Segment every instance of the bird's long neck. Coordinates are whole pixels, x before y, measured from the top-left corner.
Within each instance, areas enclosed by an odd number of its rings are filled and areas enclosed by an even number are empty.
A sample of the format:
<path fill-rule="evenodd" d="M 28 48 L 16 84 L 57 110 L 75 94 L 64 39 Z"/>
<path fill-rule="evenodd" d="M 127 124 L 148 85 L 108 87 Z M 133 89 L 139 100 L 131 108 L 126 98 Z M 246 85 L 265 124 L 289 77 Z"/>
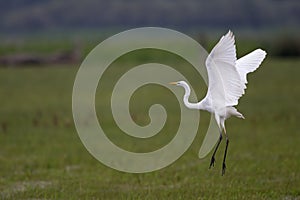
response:
<path fill-rule="evenodd" d="M 190 108 L 191 109 L 199 109 L 199 105 L 197 103 L 193 103 L 189 102 L 189 98 L 191 91 L 189 85 L 185 84 L 184 83 L 183 87 L 185 91 L 184 98 L 183 96 L 183 101 L 186 107 Z"/>

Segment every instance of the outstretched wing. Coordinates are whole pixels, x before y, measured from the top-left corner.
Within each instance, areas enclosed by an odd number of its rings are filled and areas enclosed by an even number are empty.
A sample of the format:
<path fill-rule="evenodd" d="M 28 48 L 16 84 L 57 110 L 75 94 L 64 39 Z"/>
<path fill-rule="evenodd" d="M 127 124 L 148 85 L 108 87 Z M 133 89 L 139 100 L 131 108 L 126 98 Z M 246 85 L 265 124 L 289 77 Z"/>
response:
<path fill-rule="evenodd" d="M 235 66 L 236 62 L 236 53 L 234 36 L 230 30 L 225 36 L 223 36 L 208 56 L 206 60 L 206 66 L 208 74 L 208 79 L 209 85 L 208 90 L 207 97 L 213 105 L 213 107 L 221 107 L 234 105 L 238 105 L 238 99 L 242 96 L 244 92 L 244 88 L 241 79 L 240 75 Z"/>
<path fill-rule="evenodd" d="M 257 49 L 241 58 L 236 61 L 236 66 L 238 73 L 239 71 L 240 76 L 245 88 L 246 88 L 247 80 L 247 74 L 256 70 L 260 65 L 264 59 L 266 55 L 266 52 L 260 49 Z"/>

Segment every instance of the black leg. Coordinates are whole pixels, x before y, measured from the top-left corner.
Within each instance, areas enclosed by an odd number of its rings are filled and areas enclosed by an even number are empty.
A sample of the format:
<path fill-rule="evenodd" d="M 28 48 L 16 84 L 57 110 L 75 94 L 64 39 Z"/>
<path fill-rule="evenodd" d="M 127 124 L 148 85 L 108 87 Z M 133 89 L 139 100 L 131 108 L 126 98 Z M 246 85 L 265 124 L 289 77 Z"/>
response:
<path fill-rule="evenodd" d="M 225 164 L 227 152 L 229 141 L 228 137 L 227 136 L 226 134 L 226 146 L 223 160 L 222 171 L 222 175 L 226 174 L 225 173 L 226 168 L 226 164 Z"/>
<path fill-rule="evenodd" d="M 222 133 L 220 133 L 220 136 L 216 147 L 211 158 L 211 162 L 209 168 L 210 169 L 213 165 L 214 167 L 215 161 L 215 155 L 220 144 L 222 139 Z"/>

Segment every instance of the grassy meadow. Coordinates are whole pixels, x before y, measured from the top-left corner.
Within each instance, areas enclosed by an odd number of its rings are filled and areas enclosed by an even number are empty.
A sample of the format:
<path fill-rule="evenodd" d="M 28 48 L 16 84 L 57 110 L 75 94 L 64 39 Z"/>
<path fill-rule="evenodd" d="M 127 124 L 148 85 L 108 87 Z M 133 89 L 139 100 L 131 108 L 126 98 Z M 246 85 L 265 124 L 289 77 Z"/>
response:
<path fill-rule="evenodd" d="M 238 108 L 245 116 L 246 120 L 232 118 L 227 121 L 227 131 L 231 140 L 229 147 L 227 161 L 227 170 L 225 176 L 221 176 L 221 162 L 225 146 L 223 142 L 216 157 L 216 167 L 208 170 L 211 154 L 201 161 L 197 156 L 205 131 L 208 125 L 209 114 L 201 111 L 200 129 L 194 142 L 187 152 L 173 164 L 159 171 L 143 174 L 130 174 L 116 171 L 105 166 L 91 156 L 80 141 L 74 126 L 72 115 L 72 87 L 79 66 L 66 65 L 38 67 L 30 66 L 22 68 L 0 68 L 0 199 L 240 199 L 300 199 L 300 133 L 299 129 L 300 109 L 299 103 L 300 97 L 300 59 L 279 59 L 268 57 L 259 70 L 249 76 L 249 84 L 245 96 L 241 99 Z M 109 85 L 103 89 L 98 89 L 96 97 L 97 111 L 107 113 L 108 127 L 111 139 L 117 144 L 131 150 L 148 151 L 151 143 L 159 147 L 172 138 L 176 116 L 172 116 L 173 105 L 176 110 L 176 103 L 166 89 L 153 87 L 147 89 L 156 91 L 150 101 L 146 91 L 137 93 L 131 109 L 138 124 L 148 124 L 147 112 L 142 106 L 157 101 L 169 106 L 170 118 L 174 117 L 158 136 L 145 142 L 127 137 L 121 134 L 113 122 L 107 104 L 102 104 L 101 98 L 109 96 Z M 115 80 L 132 66 L 146 62 L 160 62 L 159 53 L 152 52 L 149 56 L 130 56 L 117 60 L 106 73 L 107 80 Z M 165 63 L 172 66 L 189 65 L 182 60 L 177 60 L 170 55 L 165 55 Z M 182 70 L 188 77 L 192 77 L 191 82 L 196 85 L 199 80 L 197 76 L 193 76 L 193 71 L 188 69 Z M 205 95 L 206 89 L 202 80 L 198 87 L 199 99 Z"/>

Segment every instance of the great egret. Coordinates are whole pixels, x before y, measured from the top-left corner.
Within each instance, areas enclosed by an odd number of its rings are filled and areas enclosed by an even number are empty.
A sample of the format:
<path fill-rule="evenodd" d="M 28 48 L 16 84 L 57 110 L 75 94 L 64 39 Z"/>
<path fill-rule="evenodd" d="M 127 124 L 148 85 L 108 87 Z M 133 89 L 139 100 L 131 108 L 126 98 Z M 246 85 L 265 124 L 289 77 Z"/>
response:
<path fill-rule="evenodd" d="M 185 92 L 183 99 L 185 106 L 191 109 L 205 110 L 213 114 L 219 127 L 220 133 L 219 139 L 211 158 L 210 169 L 215 163 L 215 155 L 222 139 L 222 131 L 226 138 L 226 145 L 223 159 L 222 170 L 222 175 L 224 175 L 226 168 L 225 162 L 229 141 L 225 127 L 225 120 L 232 116 L 244 119 L 244 117 L 235 107 L 238 103 L 239 98 L 243 95 L 246 88 L 247 81 L 246 77 L 248 73 L 256 70 L 264 59 L 267 53 L 259 48 L 237 60 L 236 56 L 235 41 L 233 33 L 229 30 L 228 33 L 221 38 L 206 59 L 206 66 L 208 74 L 208 91 L 204 99 L 197 103 L 192 103 L 188 101 L 190 94 L 190 86 L 184 81 L 172 82 L 169 84 L 180 86 L 184 88 Z"/>

